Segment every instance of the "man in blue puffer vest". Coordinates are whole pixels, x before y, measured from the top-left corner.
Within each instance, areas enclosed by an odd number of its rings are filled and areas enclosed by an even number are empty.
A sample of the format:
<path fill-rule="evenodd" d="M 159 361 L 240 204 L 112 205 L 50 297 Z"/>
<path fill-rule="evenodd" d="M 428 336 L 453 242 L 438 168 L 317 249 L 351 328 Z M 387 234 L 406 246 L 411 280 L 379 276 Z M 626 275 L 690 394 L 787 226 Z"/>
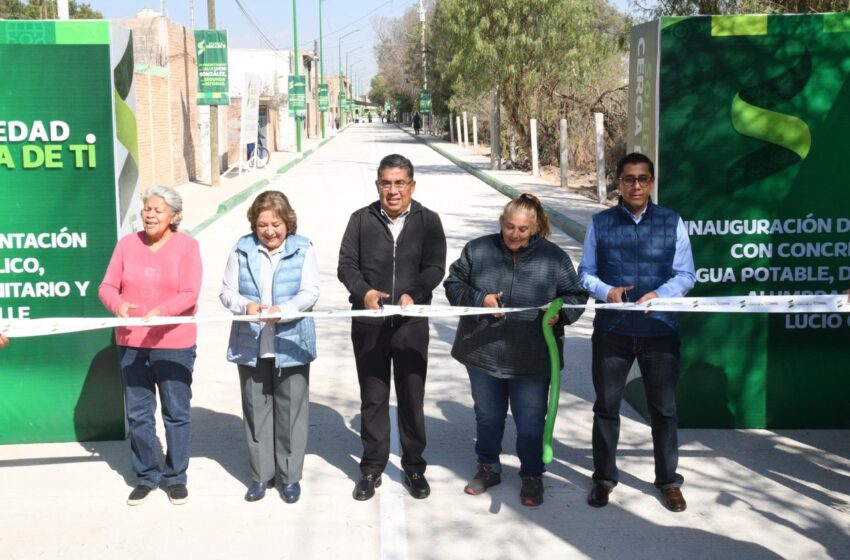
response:
<path fill-rule="evenodd" d="M 655 464 L 655 484 L 661 491 L 665 507 L 674 512 L 684 511 L 687 505 L 680 490 L 684 479 L 677 473 L 678 453 L 675 390 L 679 375 L 679 340 L 675 315 L 671 313 L 596 310 L 592 340 L 592 376 L 596 396 L 593 427 L 593 485 L 587 501 L 592 507 L 604 507 L 618 479 L 616 455 L 620 424 L 619 412 L 628 373 L 636 358 L 639 364 L 650 414 Z M 582 286 L 598 301 L 611 303 L 632 302 L 641 303 L 657 297 L 682 297 L 694 286 L 695 274 L 690 242 L 684 223 L 676 212 L 652 203 L 650 195 L 654 182 L 654 165 L 644 154 L 630 153 L 617 164 L 617 178 L 621 195 L 617 206 L 594 215 L 585 237 L 583 257 L 579 269 Z"/>

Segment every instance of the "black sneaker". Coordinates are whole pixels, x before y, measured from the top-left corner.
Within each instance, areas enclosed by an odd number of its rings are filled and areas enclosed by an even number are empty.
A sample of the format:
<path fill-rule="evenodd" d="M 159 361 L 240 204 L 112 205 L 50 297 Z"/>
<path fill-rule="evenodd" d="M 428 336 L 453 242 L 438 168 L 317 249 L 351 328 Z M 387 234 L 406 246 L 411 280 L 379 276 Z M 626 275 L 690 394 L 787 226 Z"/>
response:
<path fill-rule="evenodd" d="M 187 487 L 183 484 L 175 484 L 167 487 L 166 491 L 170 502 L 174 505 L 182 505 L 188 502 L 188 492 Z"/>
<path fill-rule="evenodd" d="M 523 477 L 520 496 L 522 505 L 530 507 L 535 507 L 542 504 L 544 491 L 543 486 L 542 477 Z"/>
<path fill-rule="evenodd" d="M 137 485 L 133 490 L 127 499 L 127 505 L 132 506 L 136 506 L 140 505 L 146 501 L 154 488 L 147 486 L 141 485 Z"/>
<path fill-rule="evenodd" d="M 477 472 L 465 487 L 464 492 L 471 495 L 479 495 L 483 493 L 490 487 L 500 484 L 501 480 L 500 473 L 492 471 L 492 465 L 480 464 L 477 465 Z"/>

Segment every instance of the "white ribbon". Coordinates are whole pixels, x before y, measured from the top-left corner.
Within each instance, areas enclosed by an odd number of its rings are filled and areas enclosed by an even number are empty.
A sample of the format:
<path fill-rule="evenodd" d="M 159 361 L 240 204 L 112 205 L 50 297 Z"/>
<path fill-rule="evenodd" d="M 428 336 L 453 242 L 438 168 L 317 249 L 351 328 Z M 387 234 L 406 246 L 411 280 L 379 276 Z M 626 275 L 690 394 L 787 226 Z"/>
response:
<path fill-rule="evenodd" d="M 241 321 L 249 322 L 275 318 L 289 320 L 305 317 L 321 318 L 386 317 L 395 315 L 421 317 L 451 317 L 500 313 L 509 313 L 546 308 L 503 308 L 412 305 L 403 308 L 395 305 L 386 305 L 378 310 L 334 310 L 301 312 L 286 315 L 279 313 L 252 315 L 212 315 L 141 318 L 77 318 L 12 319 L 0 322 L 0 333 L 10 338 L 15 338 L 62 334 L 117 327 L 149 327 L 193 323 L 197 324 L 218 322 Z M 623 311 L 708 312 L 739 313 L 850 313 L 850 306 L 846 295 L 799 295 L 795 296 L 747 296 L 658 298 L 639 304 L 634 303 L 564 304 L 563 308 L 590 308 Z"/>

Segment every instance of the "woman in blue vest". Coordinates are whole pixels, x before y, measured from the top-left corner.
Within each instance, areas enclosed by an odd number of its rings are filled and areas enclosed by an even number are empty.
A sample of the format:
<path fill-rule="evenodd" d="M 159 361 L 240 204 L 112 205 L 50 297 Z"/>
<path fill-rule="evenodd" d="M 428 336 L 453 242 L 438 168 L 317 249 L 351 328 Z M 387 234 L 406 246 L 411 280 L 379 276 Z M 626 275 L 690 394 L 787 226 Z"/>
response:
<path fill-rule="evenodd" d="M 509 405 L 517 428 L 516 446 L 522 480 L 520 500 L 524 506 L 539 506 L 543 501 L 543 476 L 542 444 L 550 380 L 550 360 L 541 327 L 541 311 L 536 309 L 504 315 L 495 310 L 493 315 L 469 316 L 460 318 L 451 355 L 467 367 L 475 410 L 477 471 L 464 489 L 467 494 L 478 495 L 501 482 L 501 447 Z M 506 204 L 499 220 L 501 232 L 474 239 L 466 244 L 459 259 L 452 265 L 444 286 L 451 305 L 478 307 L 541 307 L 561 296 L 567 304 L 582 304 L 587 300 L 569 256 L 555 244 L 545 238 L 551 234 L 547 216 L 539 200 L 534 195 L 524 194 Z M 553 324 L 562 364 L 564 326 L 577 320 L 584 309 L 563 309 Z"/>
<path fill-rule="evenodd" d="M 224 275 L 220 296 L 222 302 L 233 314 L 261 316 L 258 321 L 247 322 L 233 321 L 227 353 L 227 360 L 236 363 L 239 371 L 243 413 L 253 481 L 244 498 L 250 502 L 263 499 L 267 488 L 273 487 L 277 476 L 282 497 L 288 504 L 298 501 L 308 430 L 309 386 L 309 365 L 316 357 L 315 325 L 312 318 L 292 318 L 298 312 L 310 310 L 318 299 L 320 291 L 318 263 L 310 240 L 298 234 L 296 215 L 284 194 L 278 191 L 266 191 L 257 196 L 247 213 L 252 232 L 240 238 L 231 252 Z M 261 318 L 270 314 L 278 314 L 272 318 Z"/>

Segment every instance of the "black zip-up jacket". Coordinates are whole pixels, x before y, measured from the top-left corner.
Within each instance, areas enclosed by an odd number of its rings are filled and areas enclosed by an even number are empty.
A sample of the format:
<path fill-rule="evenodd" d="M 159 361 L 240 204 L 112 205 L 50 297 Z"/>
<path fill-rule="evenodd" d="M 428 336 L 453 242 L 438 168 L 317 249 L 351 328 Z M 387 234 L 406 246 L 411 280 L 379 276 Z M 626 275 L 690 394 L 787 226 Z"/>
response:
<path fill-rule="evenodd" d="M 543 238 L 533 237 L 528 246 L 513 253 L 505 245 L 500 232 L 472 240 L 466 244 L 459 259 L 451 265 L 449 275 L 444 284 L 448 301 L 455 306 L 481 307 L 487 294 L 502 292 L 503 307 L 538 307 L 549 303 L 557 297 L 562 297 L 565 304 L 584 304 L 588 297 L 582 287 L 568 255 L 553 243 Z M 451 355 L 464 365 L 476 367 L 498 378 L 541 378 L 550 376 L 550 361 L 542 330 L 542 311 L 532 310 L 510 313 L 498 318 L 488 315 L 460 317 Z M 562 309 L 554 331 L 562 365 L 564 325 L 574 323 L 584 311 L 580 308 Z"/>
<path fill-rule="evenodd" d="M 355 212 L 351 216 L 341 243 L 338 267 L 338 277 L 350 293 L 349 299 L 353 309 L 364 309 L 363 300 L 369 289 L 376 289 L 391 295 L 389 303 L 396 304 L 403 293 L 411 296 L 416 304 L 431 304 L 433 289 L 438 286 L 444 277 L 446 264 L 446 240 L 439 215 L 413 200 L 397 242 L 395 242 L 383 216 L 379 200 Z M 356 322 L 381 323 L 383 318 L 355 318 Z"/>

